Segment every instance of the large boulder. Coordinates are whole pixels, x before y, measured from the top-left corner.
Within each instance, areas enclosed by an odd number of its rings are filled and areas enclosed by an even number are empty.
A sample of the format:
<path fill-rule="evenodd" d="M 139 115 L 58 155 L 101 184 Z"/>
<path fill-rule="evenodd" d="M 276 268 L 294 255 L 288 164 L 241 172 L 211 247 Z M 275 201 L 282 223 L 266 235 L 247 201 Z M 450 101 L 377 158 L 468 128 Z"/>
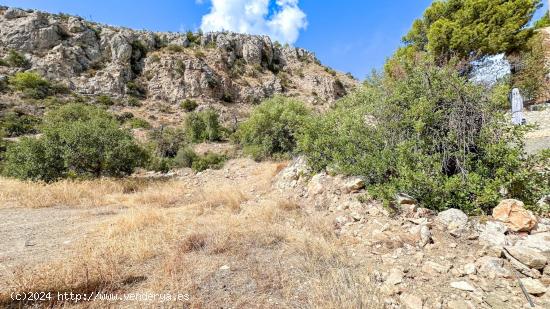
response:
<path fill-rule="evenodd" d="M 520 246 L 531 248 L 541 252 L 545 252 L 550 253 L 550 232 L 542 232 L 544 233 L 539 233 L 531 235 L 528 235 L 524 238 L 517 241 L 515 245 Z"/>
<path fill-rule="evenodd" d="M 449 230 L 461 229 L 466 227 L 468 221 L 468 217 L 465 213 L 460 210 L 456 209 L 449 209 L 439 213 L 437 217 L 438 221 L 444 224 Z"/>
<path fill-rule="evenodd" d="M 536 226 L 537 220 L 535 216 L 529 211 L 524 208 L 523 202 L 513 199 L 505 199 L 500 202 L 497 207 L 494 208 L 492 214 L 493 218 L 504 223 L 508 226 L 511 231 L 518 232 L 527 232 L 532 230 Z"/>
<path fill-rule="evenodd" d="M 531 268 L 539 269 L 539 270 L 544 268 L 547 262 L 547 258 L 542 254 L 533 249 L 525 247 L 519 246 L 513 246 L 509 247 L 505 247 L 505 249 L 509 254 L 522 263 L 527 266 Z"/>

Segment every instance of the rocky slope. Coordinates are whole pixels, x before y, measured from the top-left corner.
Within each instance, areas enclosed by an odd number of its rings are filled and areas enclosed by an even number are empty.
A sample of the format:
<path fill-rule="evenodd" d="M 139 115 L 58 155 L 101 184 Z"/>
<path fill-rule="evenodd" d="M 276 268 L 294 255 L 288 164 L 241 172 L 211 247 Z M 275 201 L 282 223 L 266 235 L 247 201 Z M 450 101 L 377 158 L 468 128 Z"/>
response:
<path fill-rule="evenodd" d="M 174 104 L 191 97 L 201 104 L 216 105 L 222 109 L 240 104 L 251 105 L 276 94 L 297 97 L 312 105 L 325 106 L 349 92 L 357 83 L 352 76 L 338 73 L 321 65 L 314 54 L 303 49 L 282 45 L 266 36 L 256 36 L 232 33 L 156 33 L 109 26 L 87 21 L 81 18 L 62 14 L 56 15 L 30 10 L 0 7 L 0 58 L 5 58 L 12 49 L 25 56 L 30 62 L 27 68 L 0 66 L 0 75 L 8 76 L 22 70 L 33 70 L 50 79 L 66 85 L 71 90 L 82 95 L 97 95 L 104 94 L 117 98 L 133 95 L 147 100 Z"/>

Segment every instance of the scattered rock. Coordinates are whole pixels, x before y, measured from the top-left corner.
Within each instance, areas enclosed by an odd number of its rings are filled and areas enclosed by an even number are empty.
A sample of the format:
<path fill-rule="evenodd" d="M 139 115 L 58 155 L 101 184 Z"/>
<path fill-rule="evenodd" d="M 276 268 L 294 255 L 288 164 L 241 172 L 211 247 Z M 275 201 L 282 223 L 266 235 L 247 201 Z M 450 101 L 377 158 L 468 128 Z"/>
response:
<path fill-rule="evenodd" d="M 537 202 L 537 206 L 542 209 L 549 209 L 550 207 L 550 194 L 545 196 L 544 196 L 540 199 Z"/>
<path fill-rule="evenodd" d="M 432 235 L 430 230 L 428 226 L 426 225 L 422 225 L 420 229 L 420 240 L 419 245 L 422 247 L 426 246 L 427 244 L 432 242 Z"/>
<path fill-rule="evenodd" d="M 494 257 L 489 256 L 485 256 L 477 260 L 476 264 L 478 264 L 479 272 L 489 276 L 502 277 L 510 277 L 511 275 L 509 271 L 503 267 L 504 263 L 504 260 Z"/>
<path fill-rule="evenodd" d="M 538 280 L 531 278 L 522 278 L 520 280 L 523 285 L 528 293 L 533 295 L 537 295 L 544 294 L 547 290 L 547 288 Z"/>
<path fill-rule="evenodd" d="M 532 269 L 527 266 L 515 258 L 507 251 L 503 251 L 503 252 L 505 256 L 510 262 L 510 263 L 516 270 L 525 275 L 536 279 L 540 278 L 541 275 L 539 271 L 535 269 Z"/>
<path fill-rule="evenodd" d="M 381 290 L 380 290 L 382 294 L 390 296 L 395 295 L 400 293 L 401 291 L 399 287 L 395 285 L 384 284 L 381 288 Z"/>
<path fill-rule="evenodd" d="M 395 285 L 399 284 L 403 282 L 403 277 L 404 275 L 402 270 L 394 268 L 394 269 L 391 270 L 385 282 L 387 284 L 391 285 Z"/>
<path fill-rule="evenodd" d="M 438 274 L 436 273 L 442 274 L 447 273 L 450 269 L 451 267 L 446 265 L 442 265 L 431 261 L 426 261 L 428 262 L 425 262 L 422 268 L 422 271 L 431 274 Z"/>
<path fill-rule="evenodd" d="M 416 212 L 415 217 L 420 218 L 428 218 L 434 215 L 434 213 L 432 210 L 425 208 L 419 207 L 421 208 L 417 208 Z"/>
<path fill-rule="evenodd" d="M 397 204 L 403 205 L 406 204 L 415 204 L 417 203 L 415 199 L 412 197 L 404 193 L 398 193 L 395 199 Z"/>
<path fill-rule="evenodd" d="M 218 269 L 221 271 L 228 271 L 230 270 L 230 266 L 228 265 L 223 265 Z"/>
<path fill-rule="evenodd" d="M 336 217 L 334 221 L 335 228 L 339 229 L 349 223 L 354 222 L 354 219 L 349 215 L 342 215 L 337 217 Z"/>
<path fill-rule="evenodd" d="M 463 270 L 464 274 L 469 275 L 475 274 L 476 272 L 476 267 L 474 263 L 469 263 L 464 265 Z"/>
<path fill-rule="evenodd" d="M 453 300 L 448 302 L 447 307 L 450 309 L 471 309 L 471 307 L 463 300 Z"/>
<path fill-rule="evenodd" d="M 400 297 L 401 304 L 406 308 L 411 309 L 422 309 L 423 307 L 423 302 L 421 298 L 415 295 L 406 293 L 403 293 Z"/>
<path fill-rule="evenodd" d="M 505 250 L 512 256 L 520 262 L 527 266 L 531 268 L 537 269 L 539 270 L 544 268 L 547 262 L 547 258 L 540 253 L 532 249 L 526 247 L 518 246 L 511 247 L 505 247 Z"/>
<path fill-rule="evenodd" d="M 498 309 L 507 308 L 508 306 L 505 301 L 507 299 L 504 299 L 498 295 L 494 293 L 490 293 L 492 294 L 488 294 L 484 300 L 491 308 Z"/>
<path fill-rule="evenodd" d="M 364 182 L 361 178 L 357 177 L 349 177 L 346 182 L 345 180 L 344 187 L 344 191 L 347 193 L 357 192 L 364 188 L 365 187 L 365 183 Z"/>
<path fill-rule="evenodd" d="M 531 235 L 528 235 L 524 238 L 517 241 L 515 245 L 518 246 L 522 246 L 530 248 L 537 250 L 541 252 L 550 252 L 550 232 L 542 232 L 544 233 L 539 233 Z"/>
<path fill-rule="evenodd" d="M 323 193 L 325 189 L 323 183 L 323 181 L 326 176 L 325 172 L 314 175 L 311 179 L 308 186 L 308 193 L 311 195 L 317 195 Z"/>
<path fill-rule="evenodd" d="M 503 223 L 498 221 L 489 221 L 484 224 L 476 224 L 475 228 L 479 233 L 479 239 L 483 241 L 492 245 L 503 246 L 509 244 L 505 234 L 509 228 Z"/>
<path fill-rule="evenodd" d="M 453 230 L 465 228 L 468 221 L 468 217 L 465 213 L 460 210 L 456 209 L 448 209 L 448 210 L 441 212 L 437 215 L 437 219 L 446 226 L 449 230 Z"/>
<path fill-rule="evenodd" d="M 473 292 L 475 289 L 472 285 L 465 281 L 457 281 L 455 282 L 451 282 L 451 287 L 455 288 L 460 290 Z"/>
<path fill-rule="evenodd" d="M 525 231 L 527 232 L 532 230 L 537 224 L 537 220 L 535 216 L 529 211 L 524 208 L 523 202 L 513 199 L 505 199 L 500 202 L 497 207 L 494 208 L 492 214 L 494 219 L 505 223 L 512 231 L 517 232 Z"/>

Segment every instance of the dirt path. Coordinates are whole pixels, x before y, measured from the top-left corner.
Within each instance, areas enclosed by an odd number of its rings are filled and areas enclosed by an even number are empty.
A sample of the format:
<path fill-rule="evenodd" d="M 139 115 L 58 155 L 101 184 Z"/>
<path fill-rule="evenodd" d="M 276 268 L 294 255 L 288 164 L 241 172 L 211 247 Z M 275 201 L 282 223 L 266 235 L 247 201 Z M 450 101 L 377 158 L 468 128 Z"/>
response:
<path fill-rule="evenodd" d="M 34 209 L 22 208 L 0 209 L 0 256 L 0 266 L 7 268 L 19 265 L 28 265 L 62 257 L 74 243 L 84 239 L 92 229 L 106 219 L 118 213 L 119 211 L 105 208 L 93 209 L 49 208 Z"/>

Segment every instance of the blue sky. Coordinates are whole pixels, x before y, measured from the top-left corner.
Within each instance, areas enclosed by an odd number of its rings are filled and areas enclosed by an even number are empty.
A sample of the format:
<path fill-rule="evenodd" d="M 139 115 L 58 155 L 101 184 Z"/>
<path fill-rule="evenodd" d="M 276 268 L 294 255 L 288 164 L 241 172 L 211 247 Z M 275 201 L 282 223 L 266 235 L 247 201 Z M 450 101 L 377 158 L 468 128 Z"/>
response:
<path fill-rule="evenodd" d="M 343 72 L 350 72 L 362 80 L 373 69 L 381 68 L 386 58 L 400 45 L 401 38 L 407 31 L 415 18 L 419 17 L 432 0 L 395 0 L 391 1 L 363 0 L 322 1 L 316 0 L 275 0 L 245 0 L 163 0 L 157 1 L 135 0 L 104 0 L 86 1 L 64 0 L 0 0 L 0 4 L 26 8 L 33 8 L 55 13 L 62 12 L 73 14 L 102 23 L 139 29 L 162 31 L 196 30 L 201 27 L 206 29 L 218 27 L 243 29 L 247 32 L 268 32 L 273 36 L 283 41 L 287 40 L 297 46 L 306 48 L 314 52 L 323 63 Z M 257 15 L 243 17 L 239 6 L 252 4 L 259 5 L 251 7 L 261 15 L 263 9 L 267 10 L 268 20 L 258 20 Z M 277 18 L 270 18 L 278 12 L 285 12 Z M 243 24 L 238 21 L 247 18 L 247 23 Z M 203 21 L 203 16 L 210 16 L 208 21 Z M 270 2 L 263 8 L 261 3 Z M 287 29 L 281 32 L 272 29 Z"/>

